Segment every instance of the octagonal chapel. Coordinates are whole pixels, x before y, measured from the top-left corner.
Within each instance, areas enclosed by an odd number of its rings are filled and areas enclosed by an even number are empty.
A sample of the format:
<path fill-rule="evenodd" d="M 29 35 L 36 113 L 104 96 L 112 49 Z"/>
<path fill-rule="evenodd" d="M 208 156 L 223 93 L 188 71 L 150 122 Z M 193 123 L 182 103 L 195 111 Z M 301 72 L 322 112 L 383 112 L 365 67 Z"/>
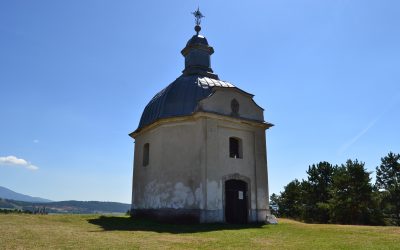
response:
<path fill-rule="evenodd" d="M 263 109 L 254 102 L 253 96 L 229 82 L 221 80 L 211 67 L 211 55 L 215 52 L 205 37 L 199 34 L 201 14 L 198 10 L 194 13 L 196 17 L 196 34 L 191 37 L 181 52 L 185 59 L 185 67 L 179 77 L 155 95 L 145 107 L 138 126 L 130 135 L 135 141 L 131 214 L 138 217 L 149 217 L 157 220 L 178 222 L 224 222 L 233 223 L 264 222 L 269 214 L 269 202 L 266 142 L 266 130 L 274 125 L 264 121 Z"/>

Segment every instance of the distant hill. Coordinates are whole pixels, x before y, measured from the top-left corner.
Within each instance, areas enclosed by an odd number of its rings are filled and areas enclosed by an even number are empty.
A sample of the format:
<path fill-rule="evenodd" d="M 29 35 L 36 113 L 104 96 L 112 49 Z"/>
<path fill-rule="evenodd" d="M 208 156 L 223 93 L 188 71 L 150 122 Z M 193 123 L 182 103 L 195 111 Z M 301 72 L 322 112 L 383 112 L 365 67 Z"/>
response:
<path fill-rule="evenodd" d="M 77 201 L 73 200 L 69 201 L 63 201 L 55 202 L 50 200 L 37 197 L 33 197 L 15 192 L 9 189 L 0 186 L 0 209 L 11 209 L 24 210 L 35 211 L 36 209 L 45 207 L 47 212 L 52 213 L 76 213 L 80 214 L 103 213 L 125 213 L 129 210 L 131 205 L 129 204 L 114 202 L 88 201 Z"/>
<path fill-rule="evenodd" d="M 104 213 L 126 213 L 130 208 L 130 204 L 114 202 L 87 201 L 73 201 L 75 200 L 67 201 L 40 203 L 10 200 L 8 199 L 0 199 L 0 209 L 9 209 L 28 210 L 33 212 L 39 208 L 45 207 L 48 213 L 70 213 L 81 214 Z"/>
<path fill-rule="evenodd" d="M 51 202 L 53 201 L 46 199 L 38 197 L 33 197 L 31 196 L 18 193 L 4 187 L 0 186 L 0 198 L 14 200 L 30 202 L 44 203 Z"/>

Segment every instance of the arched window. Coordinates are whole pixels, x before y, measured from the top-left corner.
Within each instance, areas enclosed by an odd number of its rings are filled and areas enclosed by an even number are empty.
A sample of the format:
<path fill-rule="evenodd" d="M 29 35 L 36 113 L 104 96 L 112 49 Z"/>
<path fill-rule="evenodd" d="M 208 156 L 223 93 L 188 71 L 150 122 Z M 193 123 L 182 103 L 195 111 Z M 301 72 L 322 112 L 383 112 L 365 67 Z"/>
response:
<path fill-rule="evenodd" d="M 143 166 L 147 166 L 149 163 L 149 152 L 150 148 L 149 147 L 149 143 L 145 143 L 147 144 L 144 144 L 143 149 Z"/>
<path fill-rule="evenodd" d="M 229 140 L 229 156 L 232 158 L 242 158 L 242 140 L 239 138 L 234 137 L 230 137 Z"/>

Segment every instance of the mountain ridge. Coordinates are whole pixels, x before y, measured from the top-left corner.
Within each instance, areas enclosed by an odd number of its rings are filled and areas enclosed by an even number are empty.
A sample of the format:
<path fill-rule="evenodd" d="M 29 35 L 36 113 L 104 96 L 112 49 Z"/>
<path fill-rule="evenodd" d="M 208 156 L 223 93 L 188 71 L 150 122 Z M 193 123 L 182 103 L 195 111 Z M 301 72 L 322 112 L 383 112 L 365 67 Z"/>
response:
<path fill-rule="evenodd" d="M 57 201 L 53 201 L 46 199 L 38 197 L 34 197 L 27 195 L 21 194 L 13 191 L 7 188 L 0 186 L 0 209 L 13 210 L 25 210 L 33 212 L 40 208 L 45 208 L 45 211 L 49 213 L 75 213 L 79 214 L 102 213 L 125 213 L 129 210 L 131 205 L 126 203 L 103 201 L 79 201 L 75 200 Z"/>
<path fill-rule="evenodd" d="M 45 211 L 46 213 L 71 214 L 96 214 L 119 213 L 126 213 L 130 208 L 130 204 L 127 204 L 115 202 L 87 201 L 78 201 L 74 200 L 42 203 L 37 203 L 4 199 L 0 198 L 0 210 L 4 209 L 9 210 L 18 210 L 29 211 L 33 213 L 39 210 Z"/>
<path fill-rule="evenodd" d="M 39 197 L 35 197 L 19 193 L 7 188 L 0 186 L 0 198 L 14 200 L 18 201 L 33 202 L 38 202 L 43 203 L 54 202 L 51 200 Z"/>

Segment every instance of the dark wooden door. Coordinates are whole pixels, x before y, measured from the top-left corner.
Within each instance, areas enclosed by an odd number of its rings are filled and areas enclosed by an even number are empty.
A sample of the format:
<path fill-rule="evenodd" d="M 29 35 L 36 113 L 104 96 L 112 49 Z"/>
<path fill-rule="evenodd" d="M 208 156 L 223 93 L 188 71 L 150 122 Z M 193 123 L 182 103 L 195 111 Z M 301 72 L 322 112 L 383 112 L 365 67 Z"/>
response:
<path fill-rule="evenodd" d="M 247 192 L 247 183 L 243 181 L 239 180 L 227 180 L 225 183 L 225 216 L 226 222 L 231 223 L 247 223 L 248 210 L 247 205 L 247 201 L 248 197 Z"/>

